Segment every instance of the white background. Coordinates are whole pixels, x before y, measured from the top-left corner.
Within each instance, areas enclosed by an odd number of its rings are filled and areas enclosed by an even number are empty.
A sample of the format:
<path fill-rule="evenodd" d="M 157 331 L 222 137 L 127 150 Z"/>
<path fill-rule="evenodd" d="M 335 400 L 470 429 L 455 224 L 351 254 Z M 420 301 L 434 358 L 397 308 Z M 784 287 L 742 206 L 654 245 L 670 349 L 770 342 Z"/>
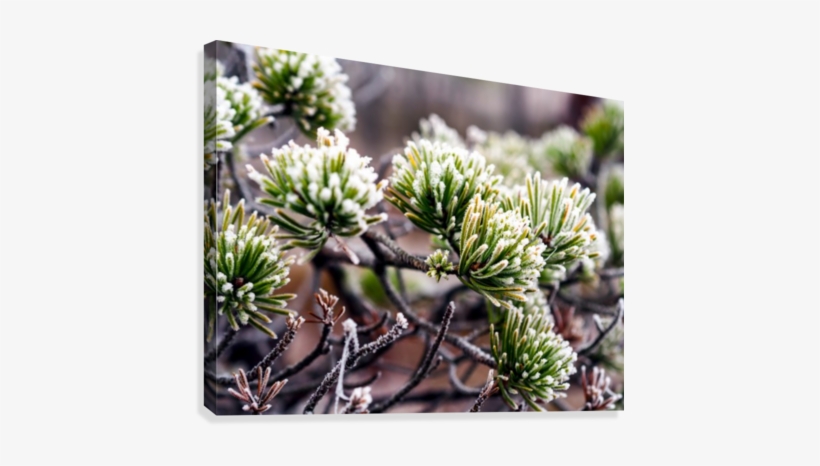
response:
<path fill-rule="evenodd" d="M 820 10 L 817 3 L 513 3 L 264 3 L 4 3 L 0 15 L 1 211 L 0 453 L 3 463 L 100 464 L 428 464 L 563 464 L 786 464 L 819 460 L 820 419 L 818 355 L 819 308 L 818 175 L 820 167 Z M 198 275 L 201 196 L 200 74 L 202 45 L 215 39 L 292 49 L 337 57 L 624 100 L 628 107 L 630 298 L 627 411 L 616 415 L 387 415 L 349 419 L 278 417 L 216 419 L 201 408 Z"/>

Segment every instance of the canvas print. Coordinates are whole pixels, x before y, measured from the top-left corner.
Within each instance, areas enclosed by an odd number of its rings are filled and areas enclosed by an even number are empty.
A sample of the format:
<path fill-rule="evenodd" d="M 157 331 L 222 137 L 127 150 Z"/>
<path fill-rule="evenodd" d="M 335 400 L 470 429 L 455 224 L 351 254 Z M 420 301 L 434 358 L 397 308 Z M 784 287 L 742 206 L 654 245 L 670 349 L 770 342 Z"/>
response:
<path fill-rule="evenodd" d="M 203 321 L 205 406 L 218 415 L 460 413 L 623 410 L 624 400 L 624 105 L 612 100 L 326 57 L 304 52 L 217 41 L 204 46 L 204 248 Z"/>

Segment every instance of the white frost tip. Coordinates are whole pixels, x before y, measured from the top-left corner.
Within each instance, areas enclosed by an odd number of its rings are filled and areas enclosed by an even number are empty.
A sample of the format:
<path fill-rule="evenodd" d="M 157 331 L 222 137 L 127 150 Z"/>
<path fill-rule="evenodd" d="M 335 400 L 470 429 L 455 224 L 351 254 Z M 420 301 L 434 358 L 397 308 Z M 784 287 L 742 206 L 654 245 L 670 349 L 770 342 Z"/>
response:
<path fill-rule="evenodd" d="M 409 324 L 407 320 L 403 315 L 402 313 L 398 313 L 396 317 L 397 326 L 398 324 L 402 329 L 406 329 L 407 328 Z"/>
<path fill-rule="evenodd" d="M 346 333 L 348 332 L 352 332 L 356 331 L 357 327 L 357 325 L 352 319 L 348 318 L 343 323 L 343 328 Z"/>

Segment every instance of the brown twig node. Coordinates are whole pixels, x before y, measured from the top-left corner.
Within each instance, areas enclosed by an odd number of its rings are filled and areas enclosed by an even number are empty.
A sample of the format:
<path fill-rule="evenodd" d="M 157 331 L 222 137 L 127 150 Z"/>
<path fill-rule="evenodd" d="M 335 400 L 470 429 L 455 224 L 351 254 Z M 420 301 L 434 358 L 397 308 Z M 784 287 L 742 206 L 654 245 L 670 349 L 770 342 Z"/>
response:
<path fill-rule="evenodd" d="M 400 313 L 396 315 L 396 324 L 385 334 L 381 336 L 375 341 L 362 346 L 356 350 L 351 352 L 344 362 L 345 370 L 351 370 L 358 362 L 361 358 L 372 354 L 381 349 L 390 345 L 399 338 L 408 326 L 408 322 L 403 315 Z M 326 374 L 323 380 L 311 396 L 306 405 L 303 411 L 304 414 L 313 414 L 316 405 L 337 381 L 342 371 L 342 361 L 339 361 L 330 372 Z M 355 333 L 355 327 L 352 332 Z"/>
<path fill-rule="evenodd" d="M 345 308 L 343 306 L 341 312 L 337 315 L 334 314 L 333 310 L 339 299 L 338 297 L 329 293 L 323 289 L 319 289 L 319 292 L 314 295 L 317 303 L 322 310 L 322 315 L 320 316 L 313 312 L 309 312 L 310 319 L 307 320 L 308 323 L 320 323 L 331 326 L 337 322 L 345 312 Z"/>
<path fill-rule="evenodd" d="M 494 372 L 491 368 L 488 373 L 487 381 L 481 391 L 473 406 L 469 412 L 480 412 L 483 404 L 487 399 L 498 391 L 498 387 L 494 377 Z"/>
<path fill-rule="evenodd" d="M 271 408 L 270 402 L 280 391 L 288 381 L 287 379 L 273 383 L 270 387 L 267 387 L 267 383 L 270 377 L 271 370 L 269 366 L 263 373 L 261 367 L 257 367 L 257 377 L 260 381 L 257 386 L 256 394 L 251 390 L 248 379 L 244 371 L 240 368 L 238 374 L 234 374 L 234 376 L 238 391 L 231 388 L 228 389 L 228 393 L 241 401 L 245 402 L 242 409 L 247 412 L 251 412 L 256 415 L 260 415 Z"/>
<path fill-rule="evenodd" d="M 586 367 L 582 365 L 581 372 L 581 382 L 586 401 L 583 411 L 593 411 L 610 409 L 614 409 L 614 403 L 621 399 L 622 395 L 613 392 L 610 387 L 611 379 L 606 375 L 604 370 L 594 366 L 592 372 L 587 376 Z"/>
<path fill-rule="evenodd" d="M 349 400 L 342 412 L 342 414 L 365 414 L 369 413 L 368 407 L 372 401 L 371 391 L 371 387 L 367 386 L 365 387 L 361 387 L 354 389 L 350 396 Z"/>

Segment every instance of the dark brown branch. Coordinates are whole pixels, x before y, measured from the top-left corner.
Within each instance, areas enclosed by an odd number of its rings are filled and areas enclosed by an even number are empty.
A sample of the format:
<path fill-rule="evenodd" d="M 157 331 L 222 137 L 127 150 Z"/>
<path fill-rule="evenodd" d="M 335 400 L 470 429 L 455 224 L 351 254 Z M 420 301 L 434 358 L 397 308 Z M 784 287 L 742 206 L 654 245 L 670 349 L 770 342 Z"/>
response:
<path fill-rule="evenodd" d="M 458 376 L 457 372 L 457 368 L 458 364 L 450 360 L 448 374 L 450 382 L 454 389 L 459 393 L 464 394 L 471 395 L 475 396 L 480 394 L 482 389 L 470 387 L 464 384 Z"/>
<path fill-rule="evenodd" d="M 559 292 L 557 295 L 560 299 L 568 304 L 573 305 L 582 310 L 608 316 L 614 316 L 618 311 L 618 303 L 613 307 L 604 305 L 597 303 L 588 301 L 570 296 L 564 293 Z"/>
<path fill-rule="evenodd" d="M 316 386 L 315 382 L 309 382 L 296 386 L 289 386 L 281 391 L 280 396 L 287 396 L 300 395 L 315 390 Z M 344 383 L 344 388 L 348 390 L 370 385 L 376 381 L 381 377 L 382 373 L 379 371 L 359 382 L 349 382 Z"/>
<path fill-rule="evenodd" d="M 427 271 L 429 267 L 425 263 L 424 259 L 410 254 L 405 251 L 386 235 L 370 230 L 369 230 L 362 235 L 377 242 L 386 247 L 389 251 L 393 253 L 396 259 L 400 262 L 418 270 L 423 271 Z"/>
<path fill-rule="evenodd" d="M 291 376 L 299 372 L 308 366 L 316 359 L 320 356 L 328 353 L 330 349 L 330 346 L 327 341 L 333 325 L 324 325 L 320 339 L 315 348 L 306 356 L 298 362 L 286 367 L 272 376 L 272 381 L 277 381 Z"/>
<path fill-rule="evenodd" d="M 297 318 L 289 317 L 287 323 L 287 330 L 273 350 L 266 355 L 261 361 L 248 371 L 247 378 L 249 382 L 255 380 L 258 375 L 258 368 L 266 369 L 272 365 L 281 355 L 287 348 L 304 322 L 304 319 L 300 317 Z M 206 378 L 222 386 L 234 386 L 234 378 L 227 376 L 218 376 L 209 371 L 205 371 Z"/>
<path fill-rule="evenodd" d="M 483 404 L 488 398 L 498 391 L 498 387 L 494 379 L 492 370 L 490 370 L 488 374 L 488 379 L 486 383 L 482 389 L 480 389 L 478 396 L 473 406 L 469 412 L 480 412 Z"/>
<path fill-rule="evenodd" d="M 408 322 L 401 315 L 397 315 L 397 322 L 387 334 L 381 336 L 375 341 L 362 346 L 351 354 L 344 363 L 346 370 L 353 369 L 361 358 L 375 352 L 380 349 L 391 345 L 404 331 L 408 327 Z M 340 360 L 326 376 L 316 390 L 311 396 L 306 405 L 303 412 L 305 414 L 313 414 L 316 405 L 337 381 L 342 368 L 342 361 Z"/>
<path fill-rule="evenodd" d="M 214 348 L 213 348 L 205 355 L 204 360 L 204 364 L 207 365 L 214 362 L 230 345 L 237 334 L 239 330 L 234 330 L 233 328 L 229 328 L 227 332 Z"/>
<path fill-rule="evenodd" d="M 235 161 L 235 157 L 232 151 L 225 152 L 226 167 L 235 186 L 240 199 L 244 199 L 246 204 L 251 210 L 255 210 L 261 214 L 268 215 L 272 213 L 267 207 L 257 203 L 252 191 L 245 178 L 238 176 Z M 254 371 L 248 374 L 248 379 L 256 372 Z"/>
<path fill-rule="evenodd" d="M 290 344 L 304 321 L 305 320 L 301 317 L 294 319 L 292 317 L 288 319 L 287 330 L 278 344 L 258 363 L 249 371 L 248 380 L 256 380 L 257 368 L 264 368 L 271 367 L 273 363 L 277 360 Z"/>
<path fill-rule="evenodd" d="M 623 299 L 620 299 L 616 308 L 616 314 L 606 329 L 602 332 L 600 332 L 596 339 L 589 345 L 577 351 L 579 356 L 588 354 L 592 352 L 604 339 L 618 324 L 624 309 Z"/>
<path fill-rule="evenodd" d="M 433 369 L 433 361 L 437 354 L 447 332 L 455 310 L 455 303 L 451 301 L 447 308 L 439 330 L 430 348 L 412 378 L 400 389 L 392 396 L 383 402 L 370 408 L 370 413 L 377 413 L 384 412 L 397 403 L 423 380 L 428 376 Z M 436 366 L 440 363 L 441 357 L 439 357 Z"/>
<path fill-rule="evenodd" d="M 423 319 L 412 311 L 407 303 L 400 297 L 387 276 L 385 268 L 384 256 L 375 240 L 364 235 L 363 239 L 373 253 L 376 258 L 376 262 L 373 268 L 386 294 L 391 301 L 407 318 L 412 323 L 418 327 L 422 328 L 430 333 L 438 333 L 439 329 L 436 325 L 430 323 Z M 492 368 L 497 368 L 496 362 L 492 356 L 486 353 L 476 346 L 456 335 L 446 334 L 445 340 L 458 348 L 475 360 Z"/>

